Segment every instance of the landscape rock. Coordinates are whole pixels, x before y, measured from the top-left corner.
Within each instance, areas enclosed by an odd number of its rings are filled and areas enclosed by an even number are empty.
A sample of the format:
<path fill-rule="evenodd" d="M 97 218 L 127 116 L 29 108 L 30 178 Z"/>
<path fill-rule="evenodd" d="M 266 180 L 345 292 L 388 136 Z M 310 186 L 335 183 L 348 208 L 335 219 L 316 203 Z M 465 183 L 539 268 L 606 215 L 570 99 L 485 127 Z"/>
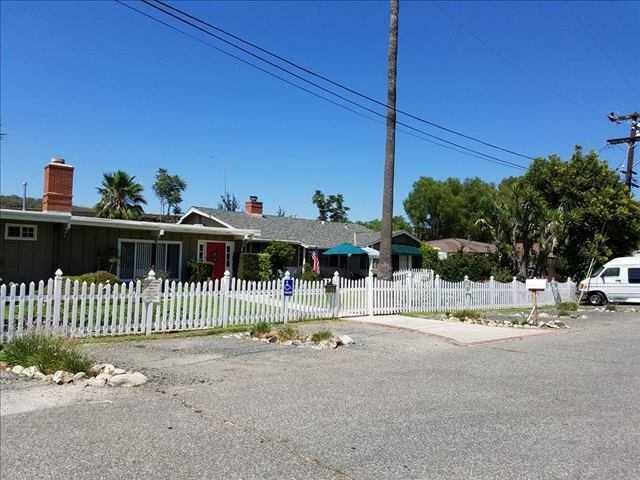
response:
<path fill-rule="evenodd" d="M 95 377 L 91 378 L 87 381 L 86 386 L 89 386 L 104 387 L 107 383 L 110 380 L 111 376 L 106 374 L 100 373 L 102 374 L 99 374 Z"/>
<path fill-rule="evenodd" d="M 115 368 L 112 375 L 118 375 L 122 374 L 127 373 L 127 370 L 120 368 Z"/>
<path fill-rule="evenodd" d="M 101 369 L 100 372 L 108 375 L 114 375 L 116 369 L 114 365 L 110 364 L 104 364 Z"/>
<path fill-rule="evenodd" d="M 84 380 L 86 377 L 86 373 L 84 372 L 78 372 L 74 375 L 73 376 L 72 381 L 75 383 L 79 382 L 80 380 Z"/>
<path fill-rule="evenodd" d="M 540 312 L 538 315 L 539 318 L 550 318 L 550 314 L 545 312 Z"/>
<path fill-rule="evenodd" d="M 39 371 L 38 367 L 34 366 L 31 366 L 24 369 L 23 370 L 20 375 L 29 378 L 33 378 L 37 371 L 38 373 Z"/>
<path fill-rule="evenodd" d="M 58 370 L 53 374 L 52 378 L 52 382 L 58 384 L 65 384 L 70 383 L 73 379 L 74 374 L 62 370 Z"/>
<path fill-rule="evenodd" d="M 350 336 L 346 335 L 341 335 L 337 337 L 339 346 L 340 345 L 346 345 L 355 344 L 355 342 Z"/>
<path fill-rule="evenodd" d="M 24 367 L 23 367 L 20 365 L 15 365 L 11 370 L 11 372 L 17 375 L 19 375 L 24 371 Z"/>
<path fill-rule="evenodd" d="M 113 376 L 107 381 L 110 386 L 134 387 L 142 385 L 147 382 L 147 377 L 143 374 L 139 372 L 135 372 L 131 373 L 127 373 Z"/>
<path fill-rule="evenodd" d="M 39 380 L 45 380 L 47 377 L 48 376 L 44 374 L 38 370 L 34 373 L 33 378 Z"/>

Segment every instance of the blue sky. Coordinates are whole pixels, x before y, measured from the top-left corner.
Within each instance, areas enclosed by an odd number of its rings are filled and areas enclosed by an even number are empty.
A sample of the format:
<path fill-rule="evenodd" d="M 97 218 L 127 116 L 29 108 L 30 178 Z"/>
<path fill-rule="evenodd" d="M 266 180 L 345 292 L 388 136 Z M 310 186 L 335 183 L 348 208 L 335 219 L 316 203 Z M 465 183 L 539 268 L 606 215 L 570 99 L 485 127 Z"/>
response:
<path fill-rule="evenodd" d="M 156 169 L 163 166 L 188 181 L 184 205 L 216 205 L 225 180 L 242 203 L 250 193 L 259 195 L 269 213 L 281 206 L 289 214 L 312 218 L 316 213 L 310 199 L 314 189 L 344 194 L 353 220 L 380 217 L 385 125 L 365 119 L 297 90 L 145 18 L 113 2 L 1 2 L 1 109 L 3 137 L 0 187 L 5 194 L 21 192 L 22 181 L 28 181 L 30 196 L 42 195 L 42 168 L 51 156 L 61 156 L 76 167 L 74 204 L 94 205 L 102 172 L 124 169 L 144 184 L 150 212 L 160 209 L 151 189 Z M 610 110 L 624 113 L 640 108 L 639 62 L 633 46 L 640 26 L 640 2 L 494 2 L 405 2 L 401 2 L 398 77 L 398 107 L 483 139 L 535 156 L 557 153 L 566 158 L 576 144 L 599 151 L 607 138 L 627 135 L 627 127 L 611 125 L 605 117 Z M 385 99 L 388 2 L 212 2 L 182 2 L 177 6 L 377 98 Z M 398 134 L 396 158 L 396 211 L 403 214 L 402 201 L 419 175 L 440 178 L 479 176 L 491 182 L 519 172 Z M 606 149 L 602 154 L 615 167 L 625 159 L 624 147 Z M 523 159 L 483 149 L 501 158 L 526 163 Z M 415 124 L 439 136 L 443 133 Z"/>

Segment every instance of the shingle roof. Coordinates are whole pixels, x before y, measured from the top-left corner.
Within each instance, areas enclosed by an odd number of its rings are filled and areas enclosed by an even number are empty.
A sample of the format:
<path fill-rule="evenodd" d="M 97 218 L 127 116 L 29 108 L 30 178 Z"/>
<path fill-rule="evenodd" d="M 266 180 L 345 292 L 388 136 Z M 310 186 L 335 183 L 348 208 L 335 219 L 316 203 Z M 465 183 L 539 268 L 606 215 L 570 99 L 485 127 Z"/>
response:
<path fill-rule="evenodd" d="M 461 250 L 465 253 L 494 253 L 496 250 L 496 246 L 492 244 L 481 242 L 457 238 L 448 238 L 446 239 L 435 240 L 426 242 L 427 244 L 444 252 L 449 253 L 455 253 Z"/>
<path fill-rule="evenodd" d="M 366 246 L 376 242 L 379 238 L 379 234 L 359 224 L 323 222 L 316 220 L 288 217 L 282 217 L 271 215 L 252 215 L 242 212 L 232 212 L 224 210 L 204 207 L 192 207 L 235 228 L 260 230 L 261 234 L 258 238 L 268 240 L 278 240 L 296 242 L 309 247 L 328 248 L 340 243 L 354 243 L 360 246 Z"/>

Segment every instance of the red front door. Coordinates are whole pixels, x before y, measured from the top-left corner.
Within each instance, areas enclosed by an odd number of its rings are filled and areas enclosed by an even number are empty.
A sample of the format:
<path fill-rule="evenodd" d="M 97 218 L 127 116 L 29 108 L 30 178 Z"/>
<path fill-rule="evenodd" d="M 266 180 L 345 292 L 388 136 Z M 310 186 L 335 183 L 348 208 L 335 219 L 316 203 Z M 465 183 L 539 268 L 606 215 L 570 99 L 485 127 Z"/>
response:
<path fill-rule="evenodd" d="M 213 264 L 212 278 L 214 279 L 223 277 L 224 276 L 226 261 L 225 255 L 226 251 L 226 247 L 225 243 L 215 242 L 208 242 L 206 245 L 206 261 Z"/>

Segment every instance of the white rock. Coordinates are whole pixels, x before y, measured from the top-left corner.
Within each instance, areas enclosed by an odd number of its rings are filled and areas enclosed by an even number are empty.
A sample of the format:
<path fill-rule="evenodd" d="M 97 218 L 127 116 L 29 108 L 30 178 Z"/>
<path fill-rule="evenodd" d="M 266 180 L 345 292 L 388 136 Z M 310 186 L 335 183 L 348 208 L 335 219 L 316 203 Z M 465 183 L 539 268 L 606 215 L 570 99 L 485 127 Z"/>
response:
<path fill-rule="evenodd" d="M 33 378 L 37 371 L 39 373 L 39 369 L 35 366 L 30 366 L 30 367 L 23 369 L 23 370 L 20 375 L 29 378 Z"/>
<path fill-rule="evenodd" d="M 129 373 L 117 375 L 112 376 L 107 383 L 111 386 L 136 387 L 145 384 L 147 381 L 147 377 L 143 374 L 139 372 L 132 372 L 134 373 Z"/>
<path fill-rule="evenodd" d="M 338 344 L 345 345 L 355 344 L 355 342 L 350 336 L 346 335 L 342 335 L 338 336 Z"/>
<path fill-rule="evenodd" d="M 538 317 L 541 318 L 550 318 L 550 315 L 549 314 L 545 312 L 542 312 L 538 314 Z"/>
<path fill-rule="evenodd" d="M 104 364 L 103 366 L 102 364 L 101 373 L 103 373 L 109 375 L 114 375 L 114 373 L 116 369 L 113 364 Z"/>
<path fill-rule="evenodd" d="M 33 376 L 34 379 L 40 380 L 44 380 L 48 377 L 46 375 L 39 371 L 36 371 Z"/>
<path fill-rule="evenodd" d="M 118 375 L 122 374 L 127 373 L 127 370 L 120 368 L 115 368 L 112 375 Z"/>
<path fill-rule="evenodd" d="M 61 370 L 57 370 L 53 375 L 52 378 L 52 382 L 58 384 L 64 384 L 68 383 L 72 381 L 74 376 L 72 373 Z"/>
<path fill-rule="evenodd" d="M 19 375 L 24 371 L 24 367 L 23 367 L 20 365 L 15 365 L 11 370 L 11 372 L 17 375 Z"/>
<path fill-rule="evenodd" d="M 104 374 L 100 374 L 95 377 L 91 378 L 87 381 L 86 386 L 104 387 L 109 379 L 112 378 L 108 375 Z"/>
<path fill-rule="evenodd" d="M 80 380 L 84 380 L 86 377 L 86 373 L 84 372 L 78 372 L 74 375 L 73 376 L 72 381 L 75 383 L 79 382 Z"/>

